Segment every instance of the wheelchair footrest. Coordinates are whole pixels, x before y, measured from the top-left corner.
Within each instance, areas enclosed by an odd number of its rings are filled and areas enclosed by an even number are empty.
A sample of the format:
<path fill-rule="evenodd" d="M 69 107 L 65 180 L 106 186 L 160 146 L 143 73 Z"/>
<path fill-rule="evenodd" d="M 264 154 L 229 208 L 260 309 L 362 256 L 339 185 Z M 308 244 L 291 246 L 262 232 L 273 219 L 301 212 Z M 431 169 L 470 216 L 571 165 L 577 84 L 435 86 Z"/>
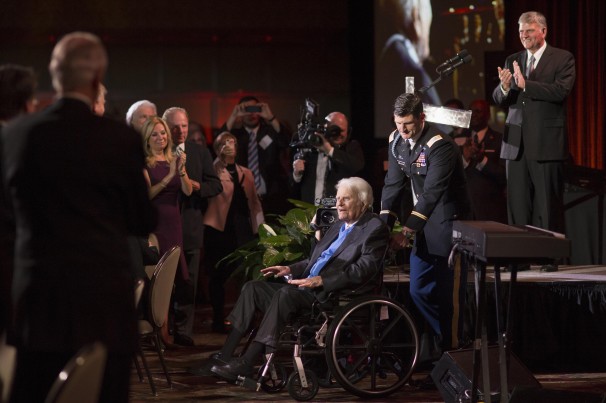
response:
<path fill-rule="evenodd" d="M 251 390 L 260 391 L 262 385 L 255 380 L 249 377 L 239 376 L 237 377 L 235 384 Z"/>

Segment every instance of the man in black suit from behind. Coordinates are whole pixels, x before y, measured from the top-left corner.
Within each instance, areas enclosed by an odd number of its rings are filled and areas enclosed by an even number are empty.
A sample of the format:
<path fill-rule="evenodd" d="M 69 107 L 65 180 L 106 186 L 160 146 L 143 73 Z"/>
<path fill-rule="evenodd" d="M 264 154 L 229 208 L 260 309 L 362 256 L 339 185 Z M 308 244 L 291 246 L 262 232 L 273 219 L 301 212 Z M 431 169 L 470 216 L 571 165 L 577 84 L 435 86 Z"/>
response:
<path fill-rule="evenodd" d="M 99 38 L 89 33 L 75 32 L 62 37 L 53 50 L 49 69 L 58 100 L 44 111 L 15 121 L 3 131 L 5 182 L 13 208 L 17 231 L 12 293 L 15 321 L 10 341 L 18 350 L 12 402 L 39 402 L 44 400 L 52 384 L 68 360 L 84 345 L 98 340 L 108 348 L 108 357 L 99 402 L 128 402 L 131 360 L 137 345 L 137 326 L 134 302 L 134 282 L 127 240 L 128 234 L 145 236 L 154 228 L 155 220 L 143 176 L 144 158 L 140 135 L 120 123 L 93 114 L 92 108 L 107 66 L 106 52 Z"/>
<path fill-rule="evenodd" d="M 563 233 L 564 227 L 563 194 L 563 163 L 568 157 L 568 151 L 566 101 L 575 81 L 575 60 L 570 52 L 550 46 L 546 43 L 547 25 L 545 16 L 538 12 L 530 11 L 522 14 L 519 19 L 519 34 L 524 50 L 508 56 L 503 68 L 498 68 L 500 83 L 493 91 L 493 99 L 499 106 L 509 108 L 500 157 L 507 160 L 507 194 L 509 223 L 523 225 L 527 224 Z"/>
<path fill-rule="evenodd" d="M 505 164 L 500 157 L 502 134 L 492 129 L 488 124 L 490 116 L 490 105 L 485 99 L 476 99 L 469 105 L 472 112 L 469 136 L 461 148 L 467 182 L 467 186 L 471 201 L 473 218 L 477 220 L 486 220 L 507 223 L 506 188 Z"/>
<path fill-rule="evenodd" d="M 186 346 L 193 346 L 194 342 L 192 338 L 196 296 L 200 261 L 200 250 L 203 244 L 204 227 L 203 222 L 203 215 L 206 210 L 207 199 L 222 192 L 223 188 L 214 168 L 212 158 L 208 149 L 192 141 L 186 141 L 189 125 L 189 116 L 185 108 L 173 107 L 164 111 L 163 118 L 170 128 L 174 146 L 182 147 L 187 156 L 186 163 L 186 170 L 192 183 L 193 191 L 190 196 L 182 195 L 181 204 L 181 211 L 183 235 L 183 245 L 189 273 L 189 282 L 177 281 L 176 285 L 174 307 L 175 316 L 174 325 L 174 343 Z"/>

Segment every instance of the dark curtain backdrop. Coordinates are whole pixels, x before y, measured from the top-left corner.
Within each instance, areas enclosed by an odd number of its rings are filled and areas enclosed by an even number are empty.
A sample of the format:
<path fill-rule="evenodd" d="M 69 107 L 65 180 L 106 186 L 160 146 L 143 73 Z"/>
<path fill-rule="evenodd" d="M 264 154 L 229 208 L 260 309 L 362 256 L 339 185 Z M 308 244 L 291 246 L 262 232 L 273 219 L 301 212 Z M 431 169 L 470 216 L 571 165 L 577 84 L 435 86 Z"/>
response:
<path fill-rule="evenodd" d="M 507 26 L 506 35 L 506 49 L 519 50 L 521 46 L 518 35 L 518 18 L 523 12 L 533 10 L 541 12 L 546 16 L 548 25 L 547 42 L 554 46 L 569 50 L 574 54 L 576 61 L 576 82 L 568 102 L 568 122 L 570 151 L 575 164 L 598 169 L 604 169 L 605 141 L 604 143 L 606 106 L 604 100 L 606 93 L 605 75 L 606 31 L 606 2 L 602 0 L 562 0 L 555 2 L 551 0 L 528 0 L 524 2 L 505 1 Z"/>

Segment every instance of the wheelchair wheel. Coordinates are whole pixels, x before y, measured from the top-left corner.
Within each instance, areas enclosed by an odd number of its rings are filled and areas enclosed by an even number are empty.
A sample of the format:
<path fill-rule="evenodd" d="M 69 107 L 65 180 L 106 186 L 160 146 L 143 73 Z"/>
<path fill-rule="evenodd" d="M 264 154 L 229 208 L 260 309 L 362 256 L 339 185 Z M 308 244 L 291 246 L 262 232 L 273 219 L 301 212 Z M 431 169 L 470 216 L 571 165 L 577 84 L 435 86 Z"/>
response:
<path fill-rule="evenodd" d="M 308 384 L 307 388 L 304 388 L 301 383 L 301 379 L 298 372 L 296 371 L 291 374 L 288 379 L 287 385 L 287 389 L 290 396 L 294 399 L 298 401 L 307 401 L 313 399 L 316 395 L 319 389 L 319 385 L 317 376 L 314 372 L 309 370 L 305 370 L 305 376 Z"/>
<path fill-rule="evenodd" d="M 419 342 L 418 335 L 413 319 L 406 309 L 399 303 L 391 299 L 378 296 L 360 297 L 351 302 L 338 312 L 330 324 L 326 338 L 327 344 L 325 351 L 329 369 L 339 385 L 354 395 L 365 398 L 385 397 L 400 389 L 411 376 L 418 357 Z"/>
<path fill-rule="evenodd" d="M 261 384 L 261 388 L 268 393 L 276 393 L 281 391 L 286 386 L 287 380 L 287 373 L 285 368 L 283 365 L 276 363 L 272 363 L 269 371 L 265 378 Z M 258 374 L 258 378 L 260 378 L 262 374 L 264 367 L 264 365 L 259 368 Z"/>

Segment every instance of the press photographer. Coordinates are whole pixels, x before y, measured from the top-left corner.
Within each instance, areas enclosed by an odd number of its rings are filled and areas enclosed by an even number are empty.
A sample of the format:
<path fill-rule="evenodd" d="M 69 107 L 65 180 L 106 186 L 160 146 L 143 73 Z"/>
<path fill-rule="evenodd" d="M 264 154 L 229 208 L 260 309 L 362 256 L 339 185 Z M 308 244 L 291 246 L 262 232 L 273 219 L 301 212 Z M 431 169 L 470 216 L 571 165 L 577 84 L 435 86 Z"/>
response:
<path fill-rule="evenodd" d="M 364 157 L 361 145 L 357 140 L 350 140 L 350 130 L 347 119 L 342 112 L 332 112 L 325 117 L 324 122 L 317 122 L 312 118 L 318 111 L 317 105 L 308 99 L 306 105 L 307 113 L 299 126 L 297 137 L 291 144 L 297 151 L 293 163 L 293 172 L 292 177 L 294 198 L 319 205 L 321 200 L 333 194 L 326 194 L 332 191 L 339 180 L 356 175 L 364 166 Z"/>

